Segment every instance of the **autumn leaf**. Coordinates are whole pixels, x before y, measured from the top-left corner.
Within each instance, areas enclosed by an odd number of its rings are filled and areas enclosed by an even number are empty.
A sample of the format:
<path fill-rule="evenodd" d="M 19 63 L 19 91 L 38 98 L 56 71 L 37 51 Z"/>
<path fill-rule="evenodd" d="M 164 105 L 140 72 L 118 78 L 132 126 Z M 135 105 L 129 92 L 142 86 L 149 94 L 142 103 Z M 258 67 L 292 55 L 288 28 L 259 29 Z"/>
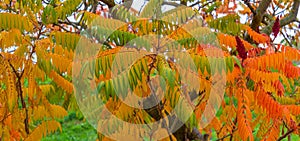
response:
<path fill-rule="evenodd" d="M 237 45 L 237 49 L 239 57 L 243 58 L 241 59 L 246 59 L 247 57 L 247 53 L 244 45 L 241 40 L 238 36 L 234 37 L 236 38 Z"/>
<path fill-rule="evenodd" d="M 298 12 L 299 2 L 285 0 L 283 4 L 279 0 L 254 2 L 247 0 L 238 2 L 230 0 L 212 1 L 183 1 L 179 4 L 157 0 L 148 0 L 138 10 L 131 7 L 132 3 L 122 5 L 125 1 L 118 3 L 106 0 L 95 1 L 69 0 L 48 2 L 39 0 L 34 2 L 15 0 L 1 0 L 0 5 L 0 119 L 1 140 L 26 140 L 33 141 L 43 139 L 46 135 L 59 136 L 59 140 L 69 140 L 53 132 L 61 128 L 61 123 L 65 120 L 56 121 L 68 115 L 68 110 L 74 110 L 94 127 L 98 129 L 97 141 L 110 140 L 185 140 L 241 140 L 245 141 L 260 140 L 286 140 L 285 135 L 292 136 L 299 134 L 298 128 L 300 111 L 300 91 L 299 87 L 300 69 L 298 65 L 300 59 L 298 23 L 293 20 L 283 21 L 280 26 L 280 19 L 286 19 Z M 273 41 L 280 33 L 286 35 L 282 41 Z M 135 129 L 135 125 L 145 124 L 144 128 Z M 239 17 L 240 13 L 248 18 Z M 120 124 L 119 120 L 129 124 Z M 270 40 L 270 34 L 275 38 Z M 110 119 L 115 116 L 118 120 Z M 167 5 L 173 7 L 165 9 Z"/>
<path fill-rule="evenodd" d="M 274 82 L 274 87 L 276 87 L 278 94 L 278 96 L 284 96 L 284 87 L 280 81 L 278 80 Z"/>
<path fill-rule="evenodd" d="M 274 24 L 272 28 L 272 31 L 274 35 L 274 40 L 276 38 L 280 30 L 280 25 L 279 18 L 277 17 Z"/>

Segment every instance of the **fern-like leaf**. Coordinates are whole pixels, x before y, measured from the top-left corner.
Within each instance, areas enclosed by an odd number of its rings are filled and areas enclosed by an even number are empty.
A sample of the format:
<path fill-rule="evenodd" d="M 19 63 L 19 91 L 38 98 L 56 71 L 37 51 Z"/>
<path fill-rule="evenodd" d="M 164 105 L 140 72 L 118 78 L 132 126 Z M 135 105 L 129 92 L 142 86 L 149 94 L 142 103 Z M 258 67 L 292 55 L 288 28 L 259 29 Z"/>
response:
<path fill-rule="evenodd" d="M 114 7 L 113 7 L 111 11 L 112 11 L 112 15 L 114 19 L 116 19 L 120 20 L 124 22 L 129 22 L 136 21 L 138 19 L 134 12 L 130 12 L 130 9 L 128 9 L 123 5 L 118 5 Z"/>
<path fill-rule="evenodd" d="M 157 14 L 161 14 L 161 6 L 163 2 L 163 0 L 150 0 L 146 5 L 143 10 L 139 16 L 143 18 L 160 18 L 158 17 L 162 16 Z"/>
<path fill-rule="evenodd" d="M 7 101 L 8 109 L 11 113 L 12 112 L 14 108 L 17 103 L 17 99 L 18 97 L 16 89 L 15 79 L 16 79 L 8 63 L 6 61 L 5 66 L 5 70 L 7 74 L 7 78 L 5 79 L 7 79 L 6 83 L 7 89 Z"/>
<path fill-rule="evenodd" d="M 57 44 L 57 45 L 61 45 L 69 50 L 75 51 L 73 50 L 76 48 L 78 41 L 79 43 L 80 36 L 77 34 L 72 33 L 58 32 L 54 32 L 50 34 L 54 37 L 54 38 L 53 42 Z"/>
<path fill-rule="evenodd" d="M 252 119 L 251 112 L 249 106 L 249 101 L 246 95 L 244 90 L 242 89 L 237 91 L 238 101 L 238 105 L 237 118 L 238 128 L 239 134 L 243 140 L 248 140 L 248 137 L 250 141 L 253 141 L 254 139 L 252 132 L 252 130 L 250 122 Z"/>
<path fill-rule="evenodd" d="M 8 31 L 9 32 L 4 31 L 0 33 L 0 48 L 4 49 L 14 46 L 18 46 L 22 44 L 23 43 L 22 40 L 22 35 L 20 31 L 21 30 L 16 29 L 12 29 Z M 20 48 L 23 46 L 19 47 Z M 25 47 L 24 45 L 23 48 Z"/>
<path fill-rule="evenodd" d="M 221 33 L 218 33 L 218 40 L 220 43 L 222 45 L 226 47 L 229 47 L 233 49 L 236 49 L 237 44 L 236 39 L 234 36 L 229 35 Z M 252 49 L 255 48 L 255 47 L 251 45 L 251 44 L 246 41 L 242 39 L 240 39 L 242 42 L 244 46 L 247 51 Z"/>
<path fill-rule="evenodd" d="M 255 99 L 257 100 L 257 104 L 261 106 L 267 113 L 269 117 L 276 119 L 276 118 L 280 118 L 284 116 L 284 107 L 281 105 L 276 101 L 272 98 L 271 97 L 271 96 L 266 93 L 262 91 L 258 91 L 260 92 L 255 93 Z"/>
<path fill-rule="evenodd" d="M 221 31 L 223 33 L 225 33 L 233 35 L 238 35 L 243 28 L 243 25 L 238 23 L 236 23 L 236 20 L 240 19 L 238 18 L 240 17 L 236 14 L 229 14 L 225 16 L 211 21 L 208 23 L 211 28 L 217 29 Z"/>
<path fill-rule="evenodd" d="M 70 82 L 54 71 L 53 70 L 49 73 L 49 77 L 53 79 L 57 84 L 65 90 L 67 91 L 65 92 L 72 93 L 73 91 L 73 86 Z"/>
<path fill-rule="evenodd" d="M 180 6 L 178 7 L 177 7 L 164 13 L 163 14 L 162 20 L 165 21 L 166 21 L 170 23 L 179 25 L 184 27 L 187 22 L 191 20 L 192 17 L 196 15 L 196 14 L 191 7 L 184 6 Z"/>
<path fill-rule="evenodd" d="M 280 130 L 279 121 L 275 121 L 277 120 L 273 121 L 273 124 L 265 135 L 263 139 L 261 140 L 266 141 L 273 141 L 277 139 L 278 139 L 280 132 Z"/>
<path fill-rule="evenodd" d="M 49 120 L 51 121 L 45 121 L 43 122 L 34 129 L 32 133 L 29 134 L 27 138 L 25 138 L 25 141 L 41 140 L 43 136 L 47 136 L 46 135 L 54 132 L 58 129 L 62 130 L 61 129 L 61 127 L 60 123 L 54 120 Z"/>
<path fill-rule="evenodd" d="M 18 30 L 23 31 L 25 30 L 30 32 L 33 31 L 33 26 L 31 22 L 27 19 L 28 18 L 17 14 L 7 13 L 0 13 L 0 29 L 3 29 L 7 30 L 15 28 L 20 29 Z"/>
<path fill-rule="evenodd" d="M 247 32 L 254 41 L 258 43 L 268 43 L 269 41 L 269 37 L 258 33 L 252 29 L 250 28 L 252 27 L 247 26 L 243 27 L 247 30 Z"/>

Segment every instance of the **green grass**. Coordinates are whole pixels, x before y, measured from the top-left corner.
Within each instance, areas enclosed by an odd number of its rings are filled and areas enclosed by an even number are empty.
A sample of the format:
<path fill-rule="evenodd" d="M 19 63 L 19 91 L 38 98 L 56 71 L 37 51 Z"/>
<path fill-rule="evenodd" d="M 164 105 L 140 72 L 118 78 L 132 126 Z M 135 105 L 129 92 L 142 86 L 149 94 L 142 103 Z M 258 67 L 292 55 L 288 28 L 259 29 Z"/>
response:
<path fill-rule="evenodd" d="M 68 116 L 64 118 L 65 119 L 58 121 L 61 123 L 62 127 L 62 132 L 58 131 L 43 138 L 42 141 L 95 141 L 97 137 L 97 133 L 95 129 L 85 120 L 81 114 L 76 115 L 76 113 L 74 112 L 69 112 Z M 300 138 L 298 135 L 292 134 L 291 136 L 291 140 L 299 140 Z M 211 140 L 216 140 L 218 139 L 216 134 L 213 130 Z M 255 138 L 255 141 L 259 141 L 261 139 Z M 257 131 L 259 127 L 256 127 L 255 131 Z M 282 141 L 286 141 L 288 140 L 287 138 Z M 221 109 L 218 111 L 220 112 L 223 110 Z M 256 132 L 254 132 L 254 137 L 256 134 Z"/>
<path fill-rule="evenodd" d="M 58 131 L 43 138 L 42 141 L 95 141 L 97 137 L 97 133 L 96 131 L 87 121 L 83 120 L 83 118 L 79 116 L 77 116 L 75 112 L 70 112 L 69 115 L 62 120 L 60 122 L 62 126 L 62 132 Z"/>

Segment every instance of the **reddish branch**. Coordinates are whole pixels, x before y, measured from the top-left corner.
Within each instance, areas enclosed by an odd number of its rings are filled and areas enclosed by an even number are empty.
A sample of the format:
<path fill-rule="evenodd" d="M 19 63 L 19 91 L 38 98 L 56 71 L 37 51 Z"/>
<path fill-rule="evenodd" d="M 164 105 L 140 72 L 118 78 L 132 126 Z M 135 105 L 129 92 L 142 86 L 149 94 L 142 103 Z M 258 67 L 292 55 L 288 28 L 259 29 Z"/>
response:
<path fill-rule="evenodd" d="M 20 74 L 17 71 L 13 66 L 9 60 L 8 62 L 9 64 L 13 71 L 13 72 L 17 78 L 16 87 L 16 91 L 17 89 L 18 96 L 21 100 L 22 108 L 26 109 L 25 110 L 25 117 L 24 121 L 25 129 L 26 133 L 29 134 L 29 121 L 28 110 L 26 106 L 25 100 L 24 100 L 22 88 L 21 77 L 22 77 L 21 75 L 23 72 Z"/>
<path fill-rule="evenodd" d="M 29 121 L 28 110 L 26 106 L 25 100 L 24 100 L 22 88 L 21 77 L 17 75 L 18 80 L 17 81 L 16 85 L 18 94 L 20 99 L 21 99 L 21 104 L 23 109 L 24 107 L 25 111 L 25 120 L 24 118 L 25 130 L 28 135 L 29 133 Z"/>

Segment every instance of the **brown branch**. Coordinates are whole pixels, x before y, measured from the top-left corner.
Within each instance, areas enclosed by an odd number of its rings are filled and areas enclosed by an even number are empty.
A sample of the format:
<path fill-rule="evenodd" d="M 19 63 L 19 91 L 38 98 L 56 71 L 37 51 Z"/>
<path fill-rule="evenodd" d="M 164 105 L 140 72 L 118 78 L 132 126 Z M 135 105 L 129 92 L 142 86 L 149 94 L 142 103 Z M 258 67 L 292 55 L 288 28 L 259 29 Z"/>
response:
<path fill-rule="evenodd" d="M 288 39 L 283 33 L 281 30 L 280 32 L 283 36 L 286 41 L 289 45 L 290 46 L 292 47 L 292 45 Z"/>
<path fill-rule="evenodd" d="M 210 4 L 211 3 L 216 2 L 216 0 L 211 0 L 213 1 L 210 1 L 200 6 L 200 8 L 202 8 Z M 189 6 L 189 7 L 193 7 L 201 3 L 203 1 L 199 1 L 195 3 Z"/>
<path fill-rule="evenodd" d="M 59 24 L 55 24 L 55 22 L 53 25 L 57 26 L 62 29 L 66 32 L 72 32 L 66 29 L 66 28 Z"/>
<path fill-rule="evenodd" d="M 183 5 L 187 6 L 187 1 L 185 0 L 180 0 L 180 4 Z"/>
<path fill-rule="evenodd" d="M 264 0 L 260 1 L 259 5 L 255 12 L 255 14 L 251 23 L 250 27 L 254 30 L 256 30 L 259 26 L 262 21 L 264 15 L 266 11 L 272 0 Z"/>
<path fill-rule="evenodd" d="M 251 11 L 255 16 L 256 12 L 252 5 L 250 4 L 249 0 L 243 0 L 243 1 Z"/>
<path fill-rule="evenodd" d="M 24 121 L 25 129 L 26 133 L 29 134 L 29 122 L 28 109 L 27 109 L 25 101 L 23 95 L 22 85 L 21 80 L 21 76 L 13 66 L 9 60 L 8 62 L 14 73 L 17 78 L 16 87 L 17 92 L 19 97 L 21 100 L 22 108 L 26 109 L 25 110 L 25 117 Z"/>
<path fill-rule="evenodd" d="M 236 126 L 237 122 L 237 115 L 234 121 L 234 125 L 235 125 L 232 130 L 232 133 L 236 130 L 237 130 L 237 124 Z M 234 134 L 230 134 L 230 141 L 234 140 L 233 139 L 233 135 Z"/>
<path fill-rule="evenodd" d="M 237 129 L 234 129 L 232 132 L 232 133 L 226 135 L 221 138 L 220 138 L 215 141 L 219 141 L 223 140 L 228 137 L 231 137 L 236 130 L 237 132 Z"/>
<path fill-rule="evenodd" d="M 176 7 L 181 6 L 181 5 L 175 2 L 171 2 L 165 1 L 164 0 L 163 5 L 168 5 Z"/>
<path fill-rule="evenodd" d="M 294 3 L 291 10 L 289 15 L 281 20 L 280 21 L 280 27 L 282 27 L 292 22 L 295 22 L 297 19 L 297 15 L 299 8 L 300 0 L 294 0 Z"/>
<path fill-rule="evenodd" d="M 253 18 L 250 25 L 251 28 L 256 31 L 260 25 L 260 23 L 262 23 L 264 18 L 266 15 L 265 13 L 270 4 L 272 0 L 262 0 L 259 2 L 259 6 L 256 9 L 255 13 L 253 13 Z M 247 34 L 244 38 L 244 40 L 249 41 L 247 42 L 253 43 L 253 42 L 249 35 Z"/>
<path fill-rule="evenodd" d="M 21 100 L 22 108 L 26 109 L 25 110 L 25 120 L 24 118 L 25 130 L 28 135 L 29 133 L 29 121 L 28 110 L 26 106 L 25 100 L 24 100 L 22 88 L 21 77 L 18 77 L 17 83 L 16 88 L 17 86 L 18 91 L 17 91 L 19 96 Z"/>
<path fill-rule="evenodd" d="M 95 0 L 91 1 L 92 8 L 91 6 L 90 12 L 95 13 L 96 13 L 97 8 L 98 4 L 98 0 Z"/>
<path fill-rule="evenodd" d="M 299 10 L 300 2 L 300 0 L 294 0 L 294 2 L 291 10 L 289 15 L 286 17 L 280 20 L 280 27 L 282 27 L 288 24 L 293 22 L 297 22 L 297 14 Z M 274 24 L 275 21 L 273 21 L 275 20 L 271 21 L 269 25 L 263 28 L 262 32 L 268 35 L 270 35 L 272 32 L 272 28 Z M 269 19 L 271 20 L 270 17 Z"/>
<path fill-rule="evenodd" d="M 110 8 L 111 8 L 115 6 L 116 5 L 114 1 L 115 0 L 102 0 L 100 1 L 104 3 Z"/>
<path fill-rule="evenodd" d="M 291 130 L 290 130 L 286 133 L 277 139 L 277 141 L 280 141 L 284 139 L 296 130 L 293 129 Z"/>

